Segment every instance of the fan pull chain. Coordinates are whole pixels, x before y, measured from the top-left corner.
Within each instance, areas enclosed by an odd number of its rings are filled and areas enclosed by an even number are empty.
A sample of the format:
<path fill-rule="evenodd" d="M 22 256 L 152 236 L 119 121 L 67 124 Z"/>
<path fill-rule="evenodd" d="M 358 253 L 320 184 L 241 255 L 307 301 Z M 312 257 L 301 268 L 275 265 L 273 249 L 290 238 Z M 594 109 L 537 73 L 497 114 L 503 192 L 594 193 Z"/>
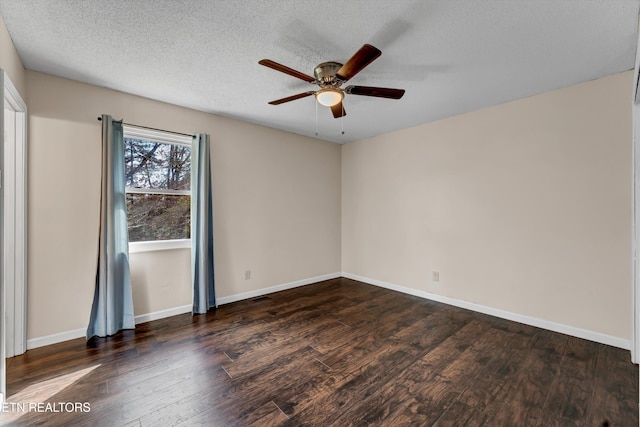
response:
<path fill-rule="evenodd" d="M 344 115 L 345 117 L 344 110 L 344 102 L 341 102 L 342 115 L 341 116 L 341 134 L 344 135 Z"/>

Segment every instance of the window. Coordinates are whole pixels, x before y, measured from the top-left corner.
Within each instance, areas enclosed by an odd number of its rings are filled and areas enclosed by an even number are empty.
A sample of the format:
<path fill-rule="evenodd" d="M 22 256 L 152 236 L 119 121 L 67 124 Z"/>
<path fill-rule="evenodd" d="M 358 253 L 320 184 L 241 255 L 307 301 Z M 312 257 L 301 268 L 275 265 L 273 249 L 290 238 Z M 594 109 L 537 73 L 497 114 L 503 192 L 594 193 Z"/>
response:
<path fill-rule="evenodd" d="M 129 239 L 131 252 L 182 247 L 190 247 L 190 207 L 191 191 L 190 186 L 191 164 L 191 137 L 155 131 L 145 130 L 133 127 L 124 126 L 126 197 Z"/>

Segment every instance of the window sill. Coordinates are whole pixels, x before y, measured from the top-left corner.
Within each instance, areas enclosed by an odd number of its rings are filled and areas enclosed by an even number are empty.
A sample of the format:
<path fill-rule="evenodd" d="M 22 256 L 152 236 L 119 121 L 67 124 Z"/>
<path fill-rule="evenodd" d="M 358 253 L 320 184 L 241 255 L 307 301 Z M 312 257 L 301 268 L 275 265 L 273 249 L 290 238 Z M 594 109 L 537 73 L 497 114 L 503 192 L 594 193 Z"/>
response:
<path fill-rule="evenodd" d="M 155 251 L 191 248 L 191 239 L 180 239 L 178 240 L 161 240 L 157 241 L 135 242 L 129 242 L 129 253 L 138 253 Z"/>

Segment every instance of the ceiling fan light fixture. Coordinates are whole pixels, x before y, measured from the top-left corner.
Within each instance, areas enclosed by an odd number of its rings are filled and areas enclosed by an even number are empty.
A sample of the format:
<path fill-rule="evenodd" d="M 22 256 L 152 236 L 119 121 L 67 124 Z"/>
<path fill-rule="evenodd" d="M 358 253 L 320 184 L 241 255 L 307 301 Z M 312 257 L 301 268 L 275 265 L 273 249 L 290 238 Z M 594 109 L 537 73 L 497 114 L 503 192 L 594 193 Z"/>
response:
<path fill-rule="evenodd" d="M 338 104 L 343 100 L 344 96 L 343 92 L 339 90 L 331 88 L 326 88 L 328 89 L 323 89 L 317 92 L 315 95 L 316 98 L 319 103 L 324 106 L 330 107 L 334 106 Z"/>

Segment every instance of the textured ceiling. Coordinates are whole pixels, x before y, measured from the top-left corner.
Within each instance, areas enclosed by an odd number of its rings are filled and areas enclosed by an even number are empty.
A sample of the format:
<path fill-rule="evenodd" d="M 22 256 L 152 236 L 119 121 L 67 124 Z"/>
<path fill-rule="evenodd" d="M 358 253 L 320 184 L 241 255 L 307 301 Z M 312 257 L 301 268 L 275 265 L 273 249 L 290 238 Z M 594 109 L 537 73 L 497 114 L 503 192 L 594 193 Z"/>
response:
<path fill-rule="evenodd" d="M 267 105 L 268 101 L 314 89 L 310 84 L 257 64 L 264 57 L 311 75 L 316 64 L 331 60 L 343 63 L 366 42 L 381 49 L 383 55 L 352 79 L 349 84 L 407 89 L 401 101 L 350 95 L 344 101 L 347 117 L 335 120 L 327 107 L 318 106 L 317 138 L 342 143 L 377 135 L 634 68 L 640 0 L 321 0 L 135 0 L 0 0 L 0 12 L 26 68 L 313 137 L 316 132 L 316 104 L 313 96 L 277 106 Z"/>

